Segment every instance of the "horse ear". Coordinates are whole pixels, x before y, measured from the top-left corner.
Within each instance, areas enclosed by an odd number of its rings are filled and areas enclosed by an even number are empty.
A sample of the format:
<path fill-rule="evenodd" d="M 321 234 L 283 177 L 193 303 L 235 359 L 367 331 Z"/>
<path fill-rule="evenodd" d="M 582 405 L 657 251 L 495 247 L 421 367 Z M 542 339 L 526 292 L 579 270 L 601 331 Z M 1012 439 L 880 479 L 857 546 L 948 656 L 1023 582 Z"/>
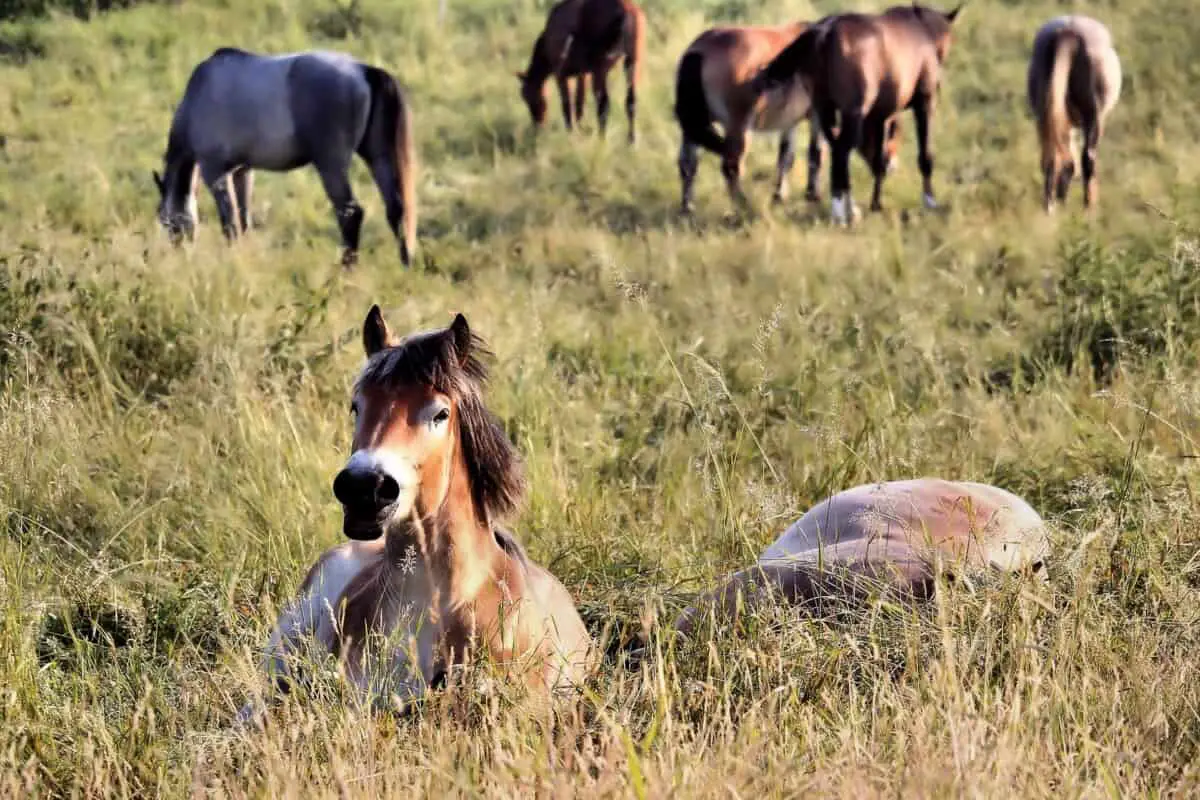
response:
<path fill-rule="evenodd" d="M 160 194 L 164 192 L 164 182 L 161 176 L 156 170 L 152 170 L 152 176 L 156 186 Z"/>
<path fill-rule="evenodd" d="M 945 15 L 947 22 L 953 23 L 966 4 L 964 1 Z"/>
<path fill-rule="evenodd" d="M 450 327 L 449 331 L 453 339 L 456 354 L 460 363 L 465 363 L 470 354 L 472 339 L 472 335 L 467 320 L 462 314 L 457 313 Z"/>
<path fill-rule="evenodd" d="M 527 79 L 527 73 L 524 71 L 517 71 L 513 73 L 517 78 L 519 80 L 523 82 Z"/>
<path fill-rule="evenodd" d="M 363 341 L 365 352 L 368 358 L 387 347 L 391 339 L 391 334 L 378 305 L 372 305 L 364 322 L 363 333 Z"/>

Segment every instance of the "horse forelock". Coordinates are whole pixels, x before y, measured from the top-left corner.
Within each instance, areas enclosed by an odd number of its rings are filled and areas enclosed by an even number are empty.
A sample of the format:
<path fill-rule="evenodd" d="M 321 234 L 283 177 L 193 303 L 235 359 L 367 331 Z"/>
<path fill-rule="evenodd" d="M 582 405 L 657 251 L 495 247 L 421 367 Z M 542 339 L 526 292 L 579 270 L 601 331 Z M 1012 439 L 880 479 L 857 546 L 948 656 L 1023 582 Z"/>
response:
<path fill-rule="evenodd" d="M 410 335 L 395 346 L 384 349 L 369 359 L 357 381 L 356 388 L 369 387 L 390 390 L 416 385 L 425 386 L 448 396 L 456 407 L 462 452 L 478 516 L 487 524 L 514 511 L 524 494 L 525 484 L 519 457 L 499 421 L 487 408 L 483 401 L 483 390 L 489 378 L 485 360 L 493 356 L 483 339 L 472 332 L 466 358 L 460 358 L 451 330 L 442 329 Z"/>

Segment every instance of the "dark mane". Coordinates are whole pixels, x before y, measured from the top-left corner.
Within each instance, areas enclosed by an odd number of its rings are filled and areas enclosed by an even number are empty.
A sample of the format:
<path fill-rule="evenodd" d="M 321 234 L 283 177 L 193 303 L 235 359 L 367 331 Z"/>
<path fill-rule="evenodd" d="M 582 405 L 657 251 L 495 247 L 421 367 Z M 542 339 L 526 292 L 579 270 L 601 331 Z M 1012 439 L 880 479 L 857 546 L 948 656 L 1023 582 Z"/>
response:
<path fill-rule="evenodd" d="M 525 483 L 518 454 L 497 419 L 484 405 L 482 393 L 489 375 L 484 360 L 493 356 L 483 340 L 472 333 L 466 359 L 460 359 L 453 335 L 449 328 L 410 336 L 395 346 L 386 348 L 370 358 L 358 380 L 358 386 L 372 386 L 385 389 L 416 384 L 427 386 L 451 398 L 457 409 L 460 441 L 477 514 L 482 522 L 491 526 L 497 518 L 513 513 L 523 496 Z"/>

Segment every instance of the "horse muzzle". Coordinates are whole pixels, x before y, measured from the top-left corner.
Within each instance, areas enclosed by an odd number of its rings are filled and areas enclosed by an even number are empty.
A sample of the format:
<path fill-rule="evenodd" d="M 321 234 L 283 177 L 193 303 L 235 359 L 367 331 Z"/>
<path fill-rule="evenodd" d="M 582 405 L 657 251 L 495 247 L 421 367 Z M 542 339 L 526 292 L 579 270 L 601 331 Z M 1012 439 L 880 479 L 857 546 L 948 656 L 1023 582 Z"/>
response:
<path fill-rule="evenodd" d="M 396 510 L 401 494 L 401 486 L 396 479 L 378 467 L 353 465 L 344 469 L 336 476 L 333 485 L 334 495 L 342 505 L 344 514 L 343 529 L 346 537 L 357 540 L 371 540 L 380 537 L 387 521 Z"/>

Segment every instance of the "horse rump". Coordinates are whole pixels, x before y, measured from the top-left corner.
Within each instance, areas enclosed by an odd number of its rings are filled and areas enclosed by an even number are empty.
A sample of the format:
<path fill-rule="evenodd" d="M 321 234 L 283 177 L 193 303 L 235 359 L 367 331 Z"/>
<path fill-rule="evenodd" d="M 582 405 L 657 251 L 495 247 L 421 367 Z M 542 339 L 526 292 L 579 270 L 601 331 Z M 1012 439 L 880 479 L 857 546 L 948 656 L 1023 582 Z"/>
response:
<path fill-rule="evenodd" d="M 678 67 L 676 87 L 675 114 L 685 138 L 697 145 L 716 154 L 722 154 L 725 148 L 725 141 L 712 124 L 712 115 L 703 84 L 703 56 L 701 52 L 692 51 L 684 54 Z"/>

